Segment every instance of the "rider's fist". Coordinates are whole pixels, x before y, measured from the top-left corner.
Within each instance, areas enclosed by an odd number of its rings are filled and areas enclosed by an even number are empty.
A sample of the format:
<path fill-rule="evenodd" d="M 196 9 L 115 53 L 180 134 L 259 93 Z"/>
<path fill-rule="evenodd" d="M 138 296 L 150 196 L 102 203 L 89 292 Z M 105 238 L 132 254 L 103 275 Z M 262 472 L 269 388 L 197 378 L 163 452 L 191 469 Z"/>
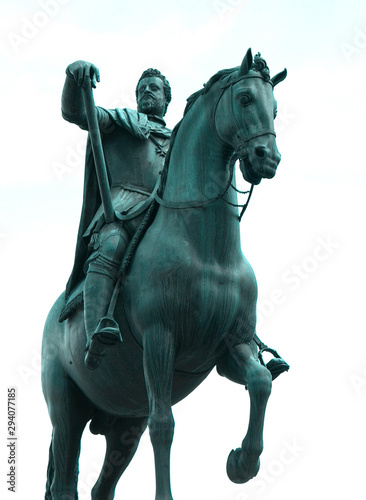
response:
<path fill-rule="evenodd" d="M 93 64 L 86 61 L 79 60 L 69 65 L 66 69 L 66 74 L 74 79 L 78 87 L 83 87 L 88 84 L 89 79 L 93 88 L 96 88 L 96 83 L 100 81 L 100 73 L 98 68 Z"/>

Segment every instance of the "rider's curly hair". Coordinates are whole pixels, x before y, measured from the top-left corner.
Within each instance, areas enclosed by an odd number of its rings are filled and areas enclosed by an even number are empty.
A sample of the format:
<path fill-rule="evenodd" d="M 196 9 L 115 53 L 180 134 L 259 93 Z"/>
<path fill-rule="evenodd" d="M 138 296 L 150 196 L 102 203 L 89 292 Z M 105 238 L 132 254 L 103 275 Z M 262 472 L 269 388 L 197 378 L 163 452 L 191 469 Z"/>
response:
<path fill-rule="evenodd" d="M 164 111 L 164 116 L 166 113 L 167 109 L 172 97 L 171 92 L 171 88 L 169 82 L 166 78 L 159 70 L 151 68 L 149 68 L 143 72 L 139 80 L 138 80 L 135 92 L 137 99 L 138 90 L 138 86 L 140 82 L 143 78 L 153 77 L 157 77 L 161 79 L 163 83 L 163 86 L 166 103 Z"/>

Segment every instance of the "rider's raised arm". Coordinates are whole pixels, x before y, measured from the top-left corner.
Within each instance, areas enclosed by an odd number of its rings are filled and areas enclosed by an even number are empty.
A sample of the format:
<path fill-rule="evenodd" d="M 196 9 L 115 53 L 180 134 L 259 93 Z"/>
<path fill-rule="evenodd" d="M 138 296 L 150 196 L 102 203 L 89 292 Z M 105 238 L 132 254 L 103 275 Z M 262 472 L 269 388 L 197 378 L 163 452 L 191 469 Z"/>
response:
<path fill-rule="evenodd" d="M 88 129 L 87 119 L 85 109 L 82 92 L 82 87 L 91 81 L 93 89 L 96 87 L 96 82 L 100 81 L 99 69 L 93 64 L 86 61 L 77 61 L 66 67 L 66 78 L 62 94 L 61 108 L 63 118 L 69 122 L 74 123 L 84 130 Z M 97 107 L 97 115 L 101 130 L 110 126 L 111 118 L 107 112 L 102 108 Z"/>

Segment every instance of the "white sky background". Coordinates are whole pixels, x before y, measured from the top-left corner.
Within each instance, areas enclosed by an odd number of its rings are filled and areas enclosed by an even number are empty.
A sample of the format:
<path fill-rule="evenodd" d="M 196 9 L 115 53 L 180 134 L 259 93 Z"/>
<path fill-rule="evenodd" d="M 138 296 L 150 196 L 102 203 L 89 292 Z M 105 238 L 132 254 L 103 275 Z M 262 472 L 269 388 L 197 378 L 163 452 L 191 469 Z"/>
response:
<path fill-rule="evenodd" d="M 186 98 L 218 70 L 239 65 L 248 47 L 261 52 L 273 75 L 287 66 L 289 77 L 274 90 L 278 101 L 277 140 L 282 158 L 276 177 L 255 187 L 253 198 L 241 225 L 243 251 L 255 270 L 259 286 L 259 335 L 291 364 L 291 371 L 275 381 L 268 408 L 261 473 L 247 485 L 233 485 L 225 475 L 226 459 L 230 450 L 239 446 L 245 434 L 250 402 L 245 390 L 213 374 L 193 394 L 174 408 L 176 427 L 172 453 L 172 483 L 174 500 L 286 500 L 316 498 L 360 498 L 364 489 L 365 451 L 366 346 L 364 327 L 365 276 L 364 259 L 366 80 L 366 9 L 364 0 L 283 1 L 238 0 L 132 1 L 33 0 L 13 2 L 2 0 L 0 5 L 1 27 L 1 174 L 0 221 L 2 366 L 1 389 L 1 489 L 10 499 L 6 483 L 6 387 L 18 386 L 18 499 L 43 498 L 51 428 L 41 390 L 39 357 L 43 325 L 52 303 L 63 290 L 72 265 L 81 204 L 85 133 L 60 118 L 60 98 L 67 65 L 80 58 L 94 62 L 101 69 L 101 82 L 95 92 L 95 101 L 105 107 L 134 107 L 134 85 L 144 69 L 155 66 L 168 76 L 174 97 L 166 118 L 170 128 L 181 118 Z M 154 499 L 154 475 L 152 451 L 147 432 L 133 461 L 118 485 L 116 498 Z M 85 500 L 96 478 L 104 451 L 102 437 L 91 436 L 87 429 L 83 438 L 79 498 Z"/>

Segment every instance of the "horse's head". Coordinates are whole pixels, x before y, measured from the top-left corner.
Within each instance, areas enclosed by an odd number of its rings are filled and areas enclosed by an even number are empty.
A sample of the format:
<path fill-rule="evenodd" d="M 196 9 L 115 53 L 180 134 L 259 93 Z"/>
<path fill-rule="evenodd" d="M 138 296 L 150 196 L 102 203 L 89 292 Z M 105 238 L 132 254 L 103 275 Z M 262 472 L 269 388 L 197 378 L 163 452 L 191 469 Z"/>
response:
<path fill-rule="evenodd" d="M 249 49 L 246 54 L 239 69 L 231 73 L 225 83 L 221 83 L 221 94 L 215 111 L 215 124 L 218 135 L 224 142 L 233 148 L 237 157 L 241 159 L 241 169 L 245 180 L 253 184 L 259 184 L 262 178 L 271 178 L 275 175 L 281 156 L 277 148 L 274 127 L 274 119 L 276 115 L 276 101 L 273 94 L 273 89 L 275 85 L 285 79 L 287 73 L 286 69 L 271 79 L 266 63 L 258 54 L 253 61 L 251 49 Z"/>

